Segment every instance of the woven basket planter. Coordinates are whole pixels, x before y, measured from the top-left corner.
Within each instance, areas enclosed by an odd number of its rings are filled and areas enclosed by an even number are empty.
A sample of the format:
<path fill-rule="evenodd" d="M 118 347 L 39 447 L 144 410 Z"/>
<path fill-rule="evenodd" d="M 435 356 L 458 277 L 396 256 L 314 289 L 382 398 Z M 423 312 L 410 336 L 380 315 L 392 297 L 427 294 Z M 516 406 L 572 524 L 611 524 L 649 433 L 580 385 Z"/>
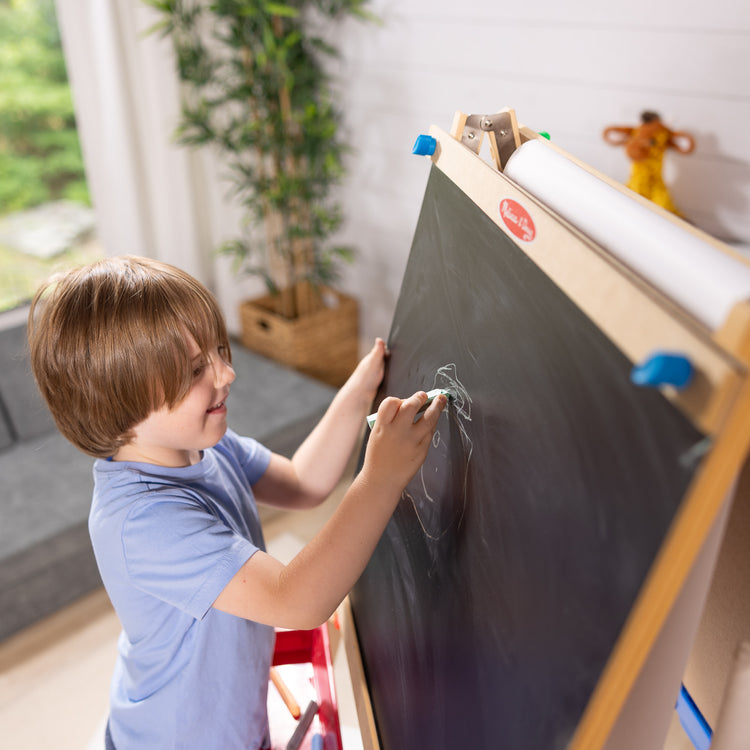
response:
<path fill-rule="evenodd" d="M 241 341 L 249 349 L 335 387 L 342 385 L 353 371 L 359 360 L 358 333 L 358 305 L 355 299 L 332 289 L 324 289 L 320 295 L 322 302 L 319 309 L 292 319 L 282 316 L 275 310 L 276 300 L 270 295 L 243 302 L 240 306 L 241 328 Z"/>

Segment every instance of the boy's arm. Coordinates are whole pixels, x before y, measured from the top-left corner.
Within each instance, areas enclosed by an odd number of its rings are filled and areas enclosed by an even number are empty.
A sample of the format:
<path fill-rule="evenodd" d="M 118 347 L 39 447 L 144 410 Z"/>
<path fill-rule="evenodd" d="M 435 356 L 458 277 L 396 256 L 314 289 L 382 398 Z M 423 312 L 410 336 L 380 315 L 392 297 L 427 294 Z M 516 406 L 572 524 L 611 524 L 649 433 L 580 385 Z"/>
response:
<path fill-rule="evenodd" d="M 235 575 L 213 604 L 215 608 L 241 617 L 277 627 L 309 629 L 319 625 L 327 620 L 360 576 L 400 498 L 402 490 L 417 471 L 426 457 L 437 422 L 447 400 L 443 396 L 435 399 L 418 422 L 414 422 L 417 412 L 428 399 L 423 391 L 407 399 L 385 398 L 378 411 L 378 419 L 369 441 L 363 467 L 331 518 L 309 544 L 286 566 L 262 551 L 256 552 Z"/>
<path fill-rule="evenodd" d="M 377 339 L 374 345 L 336 395 L 321 420 L 290 460 L 275 454 L 264 475 L 252 488 L 258 502 L 279 507 L 296 508 L 313 507 L 328 497 L 341 477 L 359 437 L 367 414 L 383 376 L 386 347 L 382 339 Z"/>

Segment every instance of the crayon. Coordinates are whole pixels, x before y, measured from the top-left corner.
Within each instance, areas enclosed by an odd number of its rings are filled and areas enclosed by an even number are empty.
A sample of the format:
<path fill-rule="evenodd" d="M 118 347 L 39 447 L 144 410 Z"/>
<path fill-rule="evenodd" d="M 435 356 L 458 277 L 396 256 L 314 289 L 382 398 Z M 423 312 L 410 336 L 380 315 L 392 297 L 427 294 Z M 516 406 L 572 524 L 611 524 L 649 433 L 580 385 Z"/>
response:
<path fill-rule="evenodd" d="M 270 672 L 270 676 L 273 683 L 290 712 L 295 719 L 299 719 L 301 713 L 300 708 L 286 684 L 285 684 L 276 668 L 271 668 Z"/>

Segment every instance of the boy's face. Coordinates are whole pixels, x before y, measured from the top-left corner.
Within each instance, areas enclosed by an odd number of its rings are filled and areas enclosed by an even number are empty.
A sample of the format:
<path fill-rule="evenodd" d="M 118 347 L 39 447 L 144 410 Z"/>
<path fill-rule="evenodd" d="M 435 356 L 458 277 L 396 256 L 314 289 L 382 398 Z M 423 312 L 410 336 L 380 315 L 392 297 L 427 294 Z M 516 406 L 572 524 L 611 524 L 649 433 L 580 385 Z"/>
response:
<path fill-rule="evenodd" d="M 214 348 L 208 358 L 203 355 L 193 338 L 188 336 L 189 348 L 193 369 L 193 383 L 187 395 L 171 411 L 166 405 L 155 411 L 133 428 L 134 439 L 117 451 L 113 460 L 126 461 L 137 461 L 175 467 L 192 465 L 199 460 L 201 451 L 217 444 L 226 432 L 227 426 L 225 401 L 235 377 L 234 369 L 222 358 L 227 355 L 222 346 Z"/>

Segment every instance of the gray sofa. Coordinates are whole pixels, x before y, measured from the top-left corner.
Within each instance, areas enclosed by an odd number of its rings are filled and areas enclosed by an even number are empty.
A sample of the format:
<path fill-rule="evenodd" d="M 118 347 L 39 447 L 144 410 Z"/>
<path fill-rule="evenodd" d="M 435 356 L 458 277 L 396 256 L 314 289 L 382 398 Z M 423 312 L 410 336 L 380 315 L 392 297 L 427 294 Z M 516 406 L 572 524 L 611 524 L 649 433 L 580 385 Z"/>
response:
<path fill-rule="evenodd" d="M 17 314 L 4 329 L 0 318 L 0 640 L 101 585 L 87 533 L 87 518 L 93 484 L 91 459 L 70 445 L 58 432 L 37 390 L 29 368 L 25 337 L 26 327 Z M 237 375 L 229 400 L 229 425 L 239 433 L 254 436 L 276 452 L 290 456 L 329 405 L 335 389 L 254 354 L 234 342 L 233 357 Z"/>

